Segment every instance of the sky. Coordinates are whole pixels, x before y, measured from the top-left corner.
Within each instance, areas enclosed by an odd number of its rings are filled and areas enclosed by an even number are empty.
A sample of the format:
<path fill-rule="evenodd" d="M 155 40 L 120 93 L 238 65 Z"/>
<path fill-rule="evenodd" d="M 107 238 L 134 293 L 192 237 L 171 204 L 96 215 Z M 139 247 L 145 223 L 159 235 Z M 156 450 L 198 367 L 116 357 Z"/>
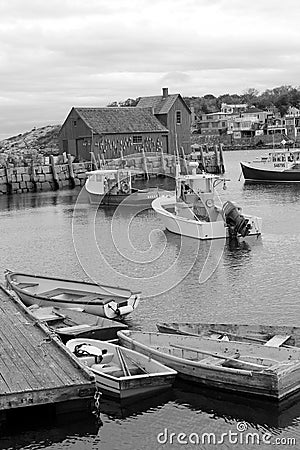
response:
<path fill-rule="evenodd" d="M 0 0 L 0 140 L 38 127 L 63 123 L 72 106 L 105 106 L 111 102 L 151 95 L 160 95 L 163 87 L 168 87 L 170 94 L 179 93 L 183 96 L 221 95 L 227 93 L 242 93 L 249 88 L 256 88 L 259 92 L 283 85 L 300 86 L 300 4 L 299 0 L 113 0 Z"/>

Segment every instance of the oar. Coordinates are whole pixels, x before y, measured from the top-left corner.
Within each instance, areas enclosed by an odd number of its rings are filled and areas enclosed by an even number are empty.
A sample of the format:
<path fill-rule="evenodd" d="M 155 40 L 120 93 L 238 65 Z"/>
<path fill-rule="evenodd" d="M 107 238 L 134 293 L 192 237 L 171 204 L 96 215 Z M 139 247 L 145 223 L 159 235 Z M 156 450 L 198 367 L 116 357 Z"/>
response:
<path fill-rule="evenodd" d="M 191 351 L 204 354 L 210 356 L 221 359 L 225 359 L 227 361 L 233 361 L 238 363 L 242 365 L 246 365 L 257 369 L 264 369 L 268 366 L 247 362 L 242 360 L 238 360 L 239 356 L 238 354 L 236 357 L 231 357 L 217 353 L 207 351 L 190 347 L 183 346 L 175 344 L 170 344 L 170 346 L 184 350 Z M 201 359 L 199 362 L 201 363 Z"/>
<path fill-rule="evenodd" d="M 242 172 L 241 172 L 238 180 L 239 182 L 242 176 Z"/>
<path fill-rule="evenodd" d="M 131 376 L 130 370 L 129 369 L 125 361 L 124 360 L 123 355 L 120 348 L 118 347 L 116 347 L 117 356 L 118 356 L 120 363 L 122 369 L 126 377 L 127 376 Z"/>
<path fill-rule="evenodd" d="M 124 360 L 126 356 L 127 360 L 128 359 L 141 370 L 145 373 L 147 374 L 151 373 L 148 371 L 133 359 L 127 354 L 126 354 L 122 356 L 124 356 Z"/>

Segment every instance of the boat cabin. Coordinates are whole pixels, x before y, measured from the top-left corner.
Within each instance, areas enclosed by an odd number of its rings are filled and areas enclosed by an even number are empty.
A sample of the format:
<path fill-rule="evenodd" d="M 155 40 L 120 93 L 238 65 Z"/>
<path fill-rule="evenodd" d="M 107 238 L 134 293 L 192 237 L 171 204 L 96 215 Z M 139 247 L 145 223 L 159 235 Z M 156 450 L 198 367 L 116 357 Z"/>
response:
<path fill-rule="evenodd" d="M 132 191 L 132 175 L 130 170 L 110 170 L 106 170 L 96 170 L 87 172 L 88 180 L 89 191 L 96 193 L 100 195 L 104 195 L 108 193 L 113 194 L 121 193 L 128 194 Z"/>
<path fill-rule="evenodd" d="M 300 149 L 296 150 L 279 150 L 271 152 L 267 155 L 264 155 L 255 159 L 254 163 L 271 163 L 274 168 L 289 168 L 296 163 L 299 164 L 300 162 Z"/>
<path fill-rule="evenodd" d="M 177 214 L 188 219 L 197 219 L 207 221 L 215 221 L 220 214 L 219 209 L 215 207 L 214 197 L 216 186 L 221 183 L 225 183 L 225 180 L 216 175 L 204 173 L 197 174 L 196 170 L 197 170 L 198 163 L 191 163 L 189 164 L 192 169 L 192 174 L 179 176 L 177 178 L 176 188 L 177 206 Z"/>

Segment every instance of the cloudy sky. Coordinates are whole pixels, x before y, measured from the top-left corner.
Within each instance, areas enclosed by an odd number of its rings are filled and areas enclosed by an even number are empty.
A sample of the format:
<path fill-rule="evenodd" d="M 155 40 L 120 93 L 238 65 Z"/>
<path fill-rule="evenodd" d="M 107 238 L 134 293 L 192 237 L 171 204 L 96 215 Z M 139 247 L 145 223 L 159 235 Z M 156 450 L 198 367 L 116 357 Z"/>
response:
<path fill-rule="evenodd" d="M 72 106 L 104 106 L 115 100 L 120 101 L 140 96 L 160 94 L 162 87 L 168 87 L 170 93 L 180 93 L 184 96 L 200 96 L 211 93 L 217 96 L 224 93 L 241 93 L 248 88 L 254 87 L 261 91 L 286 84 L 300 86 L 300 4 L 298 0 L 85 0 L 0 0 L 0 139 L 44 125 L 62 123 Z"/>

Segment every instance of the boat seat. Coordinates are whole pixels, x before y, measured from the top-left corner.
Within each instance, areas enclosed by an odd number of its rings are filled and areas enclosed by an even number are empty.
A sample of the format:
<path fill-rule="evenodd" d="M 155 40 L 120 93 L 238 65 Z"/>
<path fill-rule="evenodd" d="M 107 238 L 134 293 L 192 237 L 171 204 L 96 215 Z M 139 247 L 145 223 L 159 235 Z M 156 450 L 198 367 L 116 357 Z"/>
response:
<path fill-rule="evenodd" d="M 63 293 L 64 292 L 63 290 L 59 288 L 56 288 L 48 291 L 42 292 L 39 293 L 39 296 L 50 298 Z"/>
<path fill-rule="evenodd" d="M 95 364 L 95 356 L 82 356 L 78 357 L 79 361 L 88 366 L 88 367 L 95 366 L 101 366 L 107 364 L 108 364 L 112 361 L 114 356 L 113 353 L 106 353 L 103 357 L 101 364 Z M 119 366 L 118 369 L 119 370 L 120 370 Z"/>
<path fill-rule="evenodd" d="M 210 356 L 204 359 L 199 361 L 201 363 L 209 365 L 222 365 L 226 360 L 226 358 L 223 359 L 214 357 L 215 356 Z"/>
<path fill-rule="evenodd" d="M 85 295 L 79 298 L 80 302 L 89 303 L 95 301 L 99 302 L 100 303 L 102 302 L 104 305 L 104 300 L 102 294 L 98 293 L 93 293 L 91 294 Z M 110 298 L 109 301 L 114 299 Z M 107 300 L 108 299 L 105 299 L 105 304 Z"/>
<path fill-rule="evenodd" d="M 83 331 L 91 327 L 87 324 L 81 324 L 79 325 L 70 326 L 60 327 L 56 329 L 58 330 L 56 331 L 65 333 L 70 332 Z"/>
<path fill-rule="evenodd" d="M 199 361 L 199 362 L 210 365 L 212 364 L 215 365 L 222 365 L 222 364 L 231 360 L 239 357 L 239 354 L 235 353 L 231 353 L 224 355 L 224 359 L 222 358 L 218 358 L 212 355 L 213 356 L 209 356 L 204 359 Z"/>
<path fill-rule="evenodd" d="M 25 289 L 31 287 L 39 286 L 39 283 L 25 282 L 18 282 L 20 283 L 16 283 L 19 288 L 21 289 Z"/>
<path fill-rule="evenodd" d="M 92 364 L 91 369 L 116 377 L 122 377 L 126 376 L 123 371 L 120 367 L 112 364 L 113 365 L 107 365 L 104 363 L 100 363 L 102 364 Z M 140 368 L 136 367 L 131 367 L 129 366 L 128 368 L 130 372 L 131 375 L 136 375 L 141 374 Z"/>
<path fill-rule="evenodd" d="M 276 335 L 274 336 L 264 344 L 265 346 L 274 347 L 279 347 L 287 341 L 291 336 L 289 335 Z"/>

